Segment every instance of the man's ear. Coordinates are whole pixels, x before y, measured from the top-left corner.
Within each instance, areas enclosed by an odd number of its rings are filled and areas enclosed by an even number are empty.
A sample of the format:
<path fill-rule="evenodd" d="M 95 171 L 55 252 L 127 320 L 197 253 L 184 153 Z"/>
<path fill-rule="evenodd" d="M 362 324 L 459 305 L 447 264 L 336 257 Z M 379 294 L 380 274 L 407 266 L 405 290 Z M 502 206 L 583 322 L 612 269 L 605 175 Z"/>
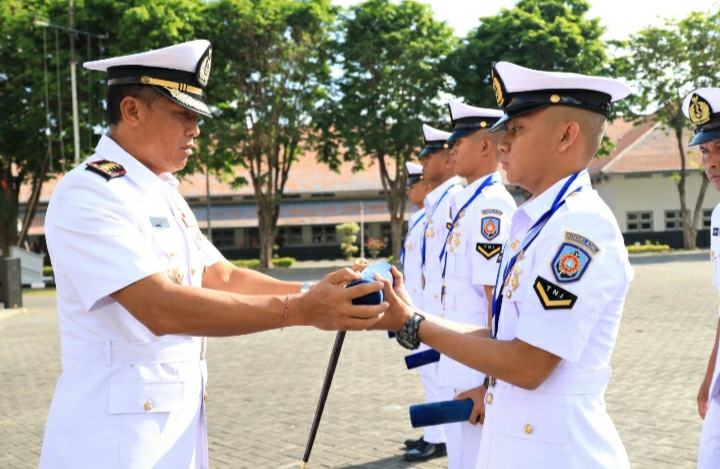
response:
<path fill-rule="evenodd" d="M 146 107 L 140 100 L 131 96 L 127 96 L 120 102 L 120 113 L 124 122 L 132 127 L 137 127 L 140 123 L 141 117 L 145 111 Z"/>
<path fill-rule="evenodd" d="M 560 137 L 560 141 L 558 143 L 558 151 L 563 152 L 573 146 L 578 139 L 580 134 L 580 125 L 574 121 L 570 121 L 562 125 Z"/>

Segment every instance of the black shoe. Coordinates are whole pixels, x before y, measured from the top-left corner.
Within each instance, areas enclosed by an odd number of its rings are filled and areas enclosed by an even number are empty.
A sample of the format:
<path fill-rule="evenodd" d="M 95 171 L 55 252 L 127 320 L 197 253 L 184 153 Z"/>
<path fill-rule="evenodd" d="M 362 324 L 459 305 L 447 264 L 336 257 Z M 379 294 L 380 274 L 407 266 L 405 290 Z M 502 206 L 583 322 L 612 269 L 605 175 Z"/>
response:
<path fill-rule="evenodd" d="M 424 444 L 425 442 L 424 438 L 421 436 L 420 438 L 416 439 L 406 439 L 404 443 L 406 448 L 411 449 L 416 448 Z"/>
<path fill-rule="evenodd" d="M 445 443 L 434 444 L 426 442 L 424 442 L 421 446 L 411 449 L 404 454 L 404 459 L 407 461 L 425 461 L 446 455 L 447 452 Z"/>

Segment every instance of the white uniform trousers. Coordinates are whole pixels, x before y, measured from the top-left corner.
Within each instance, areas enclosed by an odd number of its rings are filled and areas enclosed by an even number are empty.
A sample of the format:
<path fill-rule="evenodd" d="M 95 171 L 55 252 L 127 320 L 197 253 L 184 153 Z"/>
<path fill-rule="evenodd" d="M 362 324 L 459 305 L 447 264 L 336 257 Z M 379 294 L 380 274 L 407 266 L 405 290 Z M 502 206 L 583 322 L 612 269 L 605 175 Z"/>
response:
<path fill-rule="evenodd" d="M 475 425 L 470 424 L 469 421 L 464 421 L 437 426 L 443 428 L 445 434 L 448 457 L 448 469 L 473 469 L 475 468 L 482 435 L 483 426 L 479 424 Z M 454 399 L 455 395 L 461 392 L 448 387 L 441 387 L 442 400 L 446 401 Z"/>
<path fill-rule="evenodd" d="M 720 394 L 716 393 L 710 400 L 708 404 L 708 409 L 703 424 L 700 439 L 698 458 L 698 469 L 716 469 L 720 467 Z"/>
<path fill-rule="evenodd" d="M 425 403 L 431 403 L 438 402 L 443 400 L 440 392 L 440 388 L 437 382 L 437 377 L 438 363 L 428 364 L 418 368 L 420 378 L 425 394 Z M 444 432 L 443 425 L 432 426 L 424 427 L 424 434 L 423 439 L 427 442 L 435 444 L 447 442 Z M 412 353 L 422 352 L 430 348 L 424 344 L 421 344 L 419 348 Z"/>

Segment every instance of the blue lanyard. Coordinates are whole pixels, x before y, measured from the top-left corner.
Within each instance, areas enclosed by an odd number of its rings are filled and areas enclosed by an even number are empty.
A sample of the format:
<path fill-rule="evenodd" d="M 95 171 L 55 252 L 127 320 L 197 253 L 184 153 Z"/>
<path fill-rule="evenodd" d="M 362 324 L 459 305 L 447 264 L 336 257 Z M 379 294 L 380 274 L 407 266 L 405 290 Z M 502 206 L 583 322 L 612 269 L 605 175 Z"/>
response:
<path fill-rule="evenodd" d="M 435 212 L 451 188 L 455 187 L 458 184 L 453 184 L 447 188 L 435 206 L 432 212 L 428 218 L 428 225 Z M 426 239 L 425 232 L 422 239 L 421 256 L 422 261 L 421 268 L 425 266 L 426 244 Z M 427 230 L 427 224 L 426 227 Z"/>
<path fill-rule="evenodd" d="M 406 250 L 405 245 L 410 234 L 413 230 L 418 224 L 421 221 L 425 218 L 424 215 L 422 215 L 418 217 L 418 218 L 414 223 L 409 229 L 404 239 L 403 244 L 400 255 L 400 262 L 404 269 L 404 262 L 405 254 Z"/>
<path fill-rule="evenodd" d="M 455 227 L 455 225 L 461 214 L 480 194 L 485 188 L 490 186 L 494 184 L 493 178 L 494 174 L 489 175 L 478 188 L 472 196 L 462 207 L 457 213 L 454 218 L 452 222 L 447 236 L 441 252 L 439 258 L 441 262 L 444 257 L 449 238 L 450 238 Z M 444 266 L 442 277 L 444 280 L 445 276 L 445 268 Z"/>
<path fill-rule="evenodd" d="M 569 187 L 575 180 L 581 172 L 572 175 L 564 185 L 558 194 L 550 209 L 544 213 L 532 227 L 528 231 L 517 254 L 511 258 L 504 270 L 502 277 L 500 277 L 500 268 L 498 271 L 498 276 L 496 279 L 496 291 L 499 287 L 499 291 L 494 297 L 492 307 L 493 326 L 492 335 L 495 339 L 498 331 L 499 318 L 501 310 L 505 280 L 517 260 L 518 256 L 528 248 L 538 236 L 545 225 L 552 215 L 564 204 L 566 200 L 571 194 L 582 190 L 582 186 L 578 188 L 569 194 L 565 195 L 565 193 Z"/>

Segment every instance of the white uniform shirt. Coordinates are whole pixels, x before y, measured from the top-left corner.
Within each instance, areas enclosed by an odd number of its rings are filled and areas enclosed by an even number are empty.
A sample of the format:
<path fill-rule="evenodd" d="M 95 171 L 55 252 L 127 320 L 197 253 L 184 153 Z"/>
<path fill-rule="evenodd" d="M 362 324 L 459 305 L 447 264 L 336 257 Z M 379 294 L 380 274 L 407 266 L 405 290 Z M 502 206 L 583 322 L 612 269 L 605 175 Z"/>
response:
<path fill-rule="evenodd" d="M 506 469 L 534 467 L 542 460 L 544 466 L 558 469 L 629 468 L 627 455 L 604 405 L 604 391 L 610 376 L 610 361 L 616 340 L 626 292 L 633 275 L 620 231 L 612 212 L 592 188 L 587 171 L 583 171 L 567 190 L 568 195 L 581 186 L 551 218 L 506 278 L 497 339 L 509 341 L 516 338 L 560 357 L 560 363 L 547 380 L 535 391 L 527 391 L 499 381 L 487 391 L 485 425 L 477 467 Z M 527 231 L 549 209 L 567 177 L 518 208 L 513 216 L 510 240 L 503 254 L 501 272 L 520 248 Z M 499 295 L 502 278 L 495 287 L 495 295 Z"/>
<path fill-rule="evenodd" d="M 85 163 L 72 170 L 60 181 L 49 203 L 45 227 L 49 252 L 56 279 L 63 368 L 49 413 L 40 463 L 41 468 L 198 468 L 207 466 L 207 454 L 203 402 L 206 373 L 203 339 L 189 336 L 156 336 L 108 295 L 153 274 L 165 273 L 176 283 L 200 288 L 204 269 L 222 259 L 221 255 L 200 232 L 192 212 L 177 190 L 178 182 L 171 174 L 155 175 L 108 137 L 102 137 L 93 156 L 86 161 L 106 160 L 122 165 L 127 175 L 109 179 L 88 170 Z"/>
<path fill-rule="evenodd" d="M 424 312 L 439 316 L 442 312 L 441 298 L 442 288 L 442 266 L 439 260 L 439 256 L 445 241 L 448 231 L 446 224 L 451 196 L 463 190 L 459 178 L 453 177 L 429 193 L 424 200 L 424 204 L 426 215 L 426 227 L 424 231 L 425 243 L 425 263 L 421 272 L 424 277 Z"/>
<path fill-rule="evenodd" d="M 450 201 L 450 216 L 447 222 L 452 223 L 456 216 L 488 177 L 492 178 L 493 184 L 487 187 L 464 209 L 446 242 L 445 257 L 440 266 L 445 265 L 445 292 L 442 305 L 444 318 L 456 322 L 483 327 L 487 327 L 488 302 L 483 286 L 495 284 L 502 248 L 510 234 L 511 217 L 516 207 L 514 200 L 501 182 L 501 176 L 497 172 L 478 179 L 461 191 L 453 195 Z M 463 391 L 482 385 L 485 375 L 442 355 L 439 362 L 438 381 L 442 386 Z"/>
<path fill-rule="evenodd" d="M 409 294 L 415 306 L 420 310 L 424 310 L 424 302 L 422 282 L 421 277 L 422 273 L 421 268 L 422 265 L 421 252 L 422 239 L 425 226 L 425 209 L 420 209 L 411 215 L 408 221 L 408 230 L 404 244 L 403 273 L 405 287 Z"/>
<path fill-rule="evenodd" d="M 714 208 L 711 217 L 711 245 L 710 243 L 711 252 L 710 256 L 713 264 L 713 285 L 720 293 L 720 204 Z M 717 387 L 718 377 L 720 373 L 720 367 L 716 361 L 713 378 L 709 392 L 709 398 L 712 398 L 718 391 Z M 719 315 L 720 313 L 720 306 L 719 308 Z"/>

